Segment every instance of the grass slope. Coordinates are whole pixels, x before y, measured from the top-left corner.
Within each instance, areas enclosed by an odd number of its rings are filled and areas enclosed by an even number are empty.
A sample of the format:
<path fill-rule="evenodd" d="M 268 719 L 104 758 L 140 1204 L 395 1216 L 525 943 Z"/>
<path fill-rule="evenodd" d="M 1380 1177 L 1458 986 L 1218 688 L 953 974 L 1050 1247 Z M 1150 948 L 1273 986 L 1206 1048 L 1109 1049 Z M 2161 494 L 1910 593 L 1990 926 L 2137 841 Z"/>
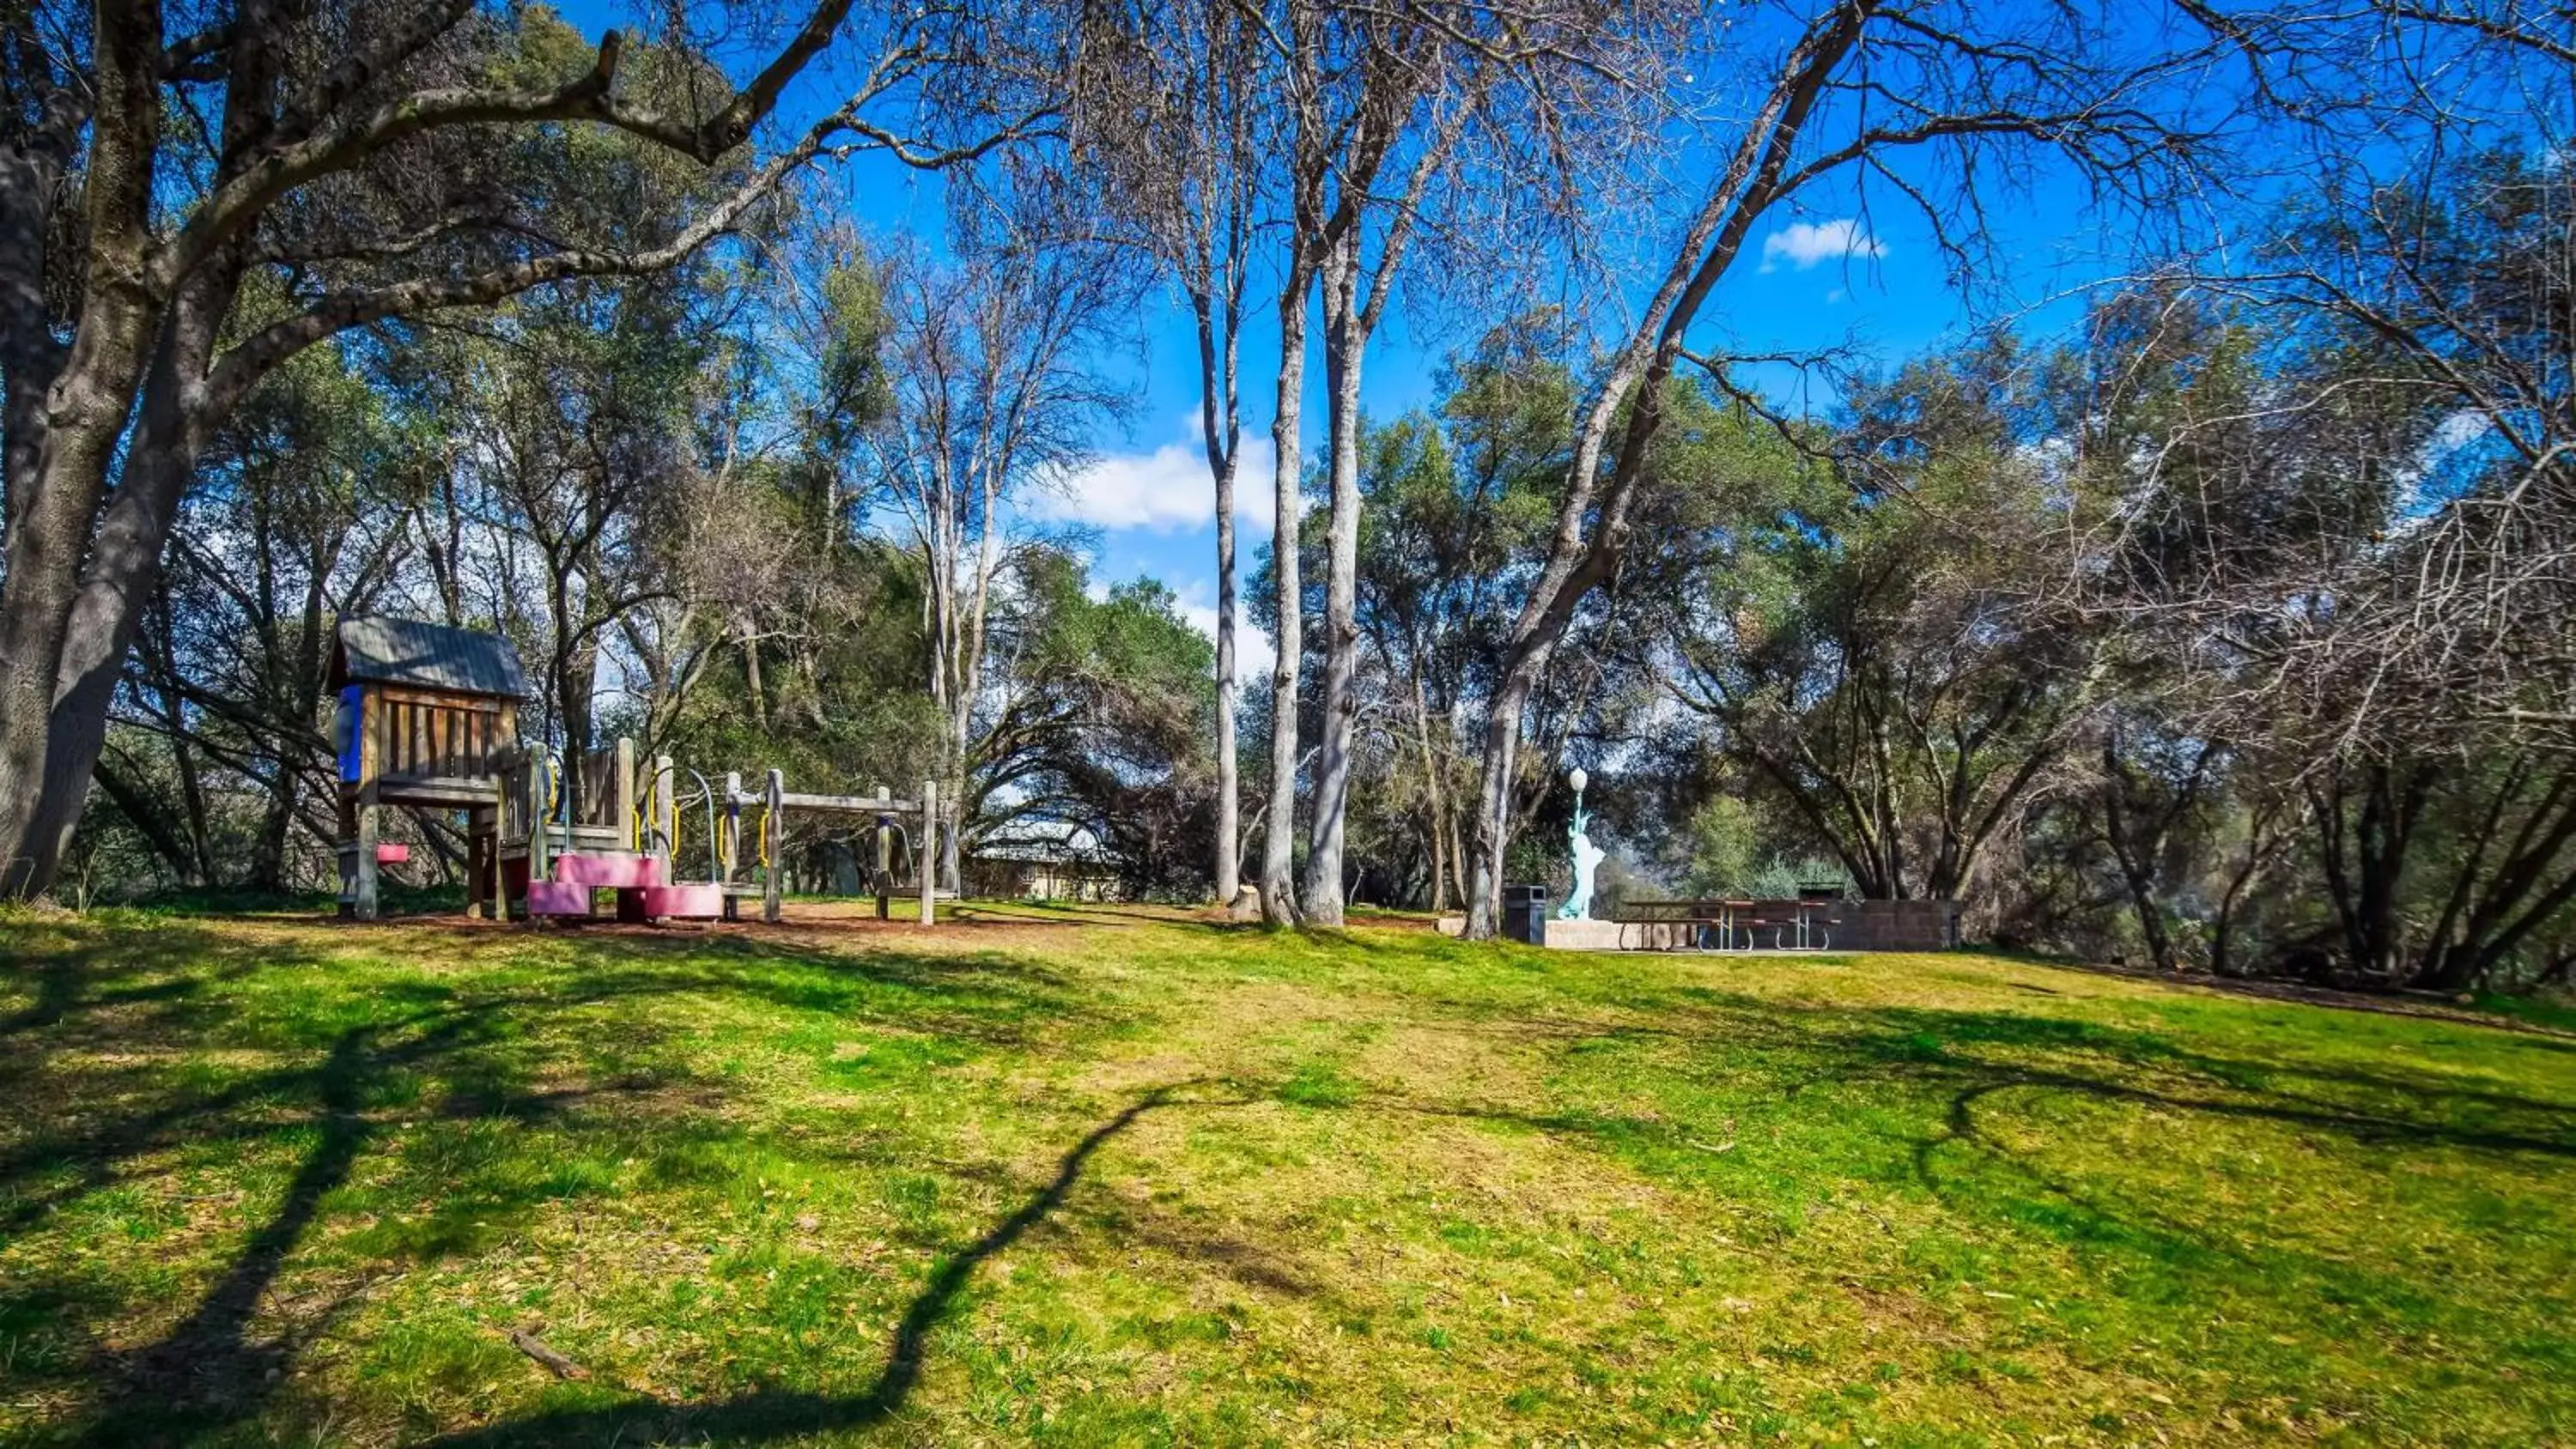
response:
<path fill-rule="evenodd" d="M 1561 956 L 1381 926 L 1312 940 L 1129 913 L 983 914 L 936 934 L 844 924 L 692 936 L 147 916 L 0 920 L 0 1441 L 238 1444 L 1678 1442 L 1905 1445 L 2345 1442 L 2490 1445 L 2576 1442 L 2576 1042 L 2546 1035 L 2231 997 L 1969 956 L 1820 959 Z M 531 1332 L 587 1375 L 560 1380 L 509 1340 Z"/>

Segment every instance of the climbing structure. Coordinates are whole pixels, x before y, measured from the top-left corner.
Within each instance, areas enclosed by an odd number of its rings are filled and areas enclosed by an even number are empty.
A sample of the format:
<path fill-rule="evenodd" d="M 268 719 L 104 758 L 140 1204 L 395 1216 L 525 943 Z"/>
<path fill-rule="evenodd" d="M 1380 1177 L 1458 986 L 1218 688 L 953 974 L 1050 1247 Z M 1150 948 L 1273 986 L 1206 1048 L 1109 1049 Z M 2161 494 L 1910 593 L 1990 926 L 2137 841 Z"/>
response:
<path fill-rule="evenodd" d="M 548 750 L 526 750 L 503 779 L 502 890 L 514 916 L 583 920 L 592 916 L 598 891 L 614 891 L 619 920 L 644 921 L 666 916 L 714 919 L 715 909 L 700 910 L 696 896 L 670 896 L 668 859 L 676 827 L 670 759 L 659 758 L 649 781 L 640 779 L 634 743 L 620 738 L 612 748 L 576 756 L 568 765 Z"/>
<path fill-rule="evenodd" d="M 328 681 L 339 697 L 338 850 L 341 914 L 369 920 L 377 917 L 379 866 L 408 859 L 406 847 L 379 839 L 379 813 L 385 805 L 460 809 L 467 814 L 469 898 L 475 911 L 488 911 L 499 897 L 500 778 L 519 755 L 517 707 L 527 688 L 516 651 L 500 636 L 406 619 L 364 616 L 339 623 Z"/>
<path fill-rule="evenodd" d="M 901 830 L 897 815 L 913 814 L 918 833 L 908 837 L 919 893 L 919 922 L 926 926 L 936 923 L 934 875 L 928 862 L 936 858 L 937 788 L 934 781 L 923 781 L 919 800 L 897 799 L 880 783 L 869 797 L 787 791 L 781 770 L 768 770 L 763 792 L 745 791 L 740 774 L 729 772 L 717 799 L 723 813 L 722 883 L 728 920 L 735 916 L 734 898 L 759 892 L 765 921 L 781 920 L 784 877 L 780 867 L 788 811 L 874 819 L 873 889 L 879 919 L 889 918 L 892 889 L 891 842 Z M 763 878 L 758 885 L 735 886 L 732 874 L 745 864 L 742 842 L 743 813 L 748 809 L 757 809 L 753 850 Z"/>
<path fill-rule="evenodd" d="M 892 886 L 890 845 L 900 813 L 918 816 L 914 859 L 929 859 L 937 814 L 935 785 L 925 781 L 920 800 L 894 799 L 882 784 L 868 797 L 788 792 L 777 770 L 767 772 L 765 791 L 745 791 L 739 774 L 727 774 L 720 789 L 698 775 L 707 879 L 678 879 L 682 809 L 672 759 L 662 755 L 643 775 L 632 740 L 567 758 L 519 738 L 516 715 L 527 684 L 516 650 L 499 635 L 400 618 L 367 616 L 340 622 L 329 679 L 339 697 L 341 911 L 362 920 L 377 917 L 379 868 L 407 860 L 406 847 L 379 839 L 380 810 L 391 805 L 462 811 L 466 818 L 469 911 L 477 915 L 566 920 L 591 919 L 601 892 L 614 892 L 616 917 L 623 921 L 735 919 L 739 897 L 760 896 L 765 920 L 780 920 L 787 812 L 874 817 L 878 915 L 888 916 Z M 934 894 L 922 867 L 920 920 L 934 921 Z M 745 811 L 757 811 L 753 841 L 744 849 Z M 757 866 L 758 880 L 737 879 Z"/>

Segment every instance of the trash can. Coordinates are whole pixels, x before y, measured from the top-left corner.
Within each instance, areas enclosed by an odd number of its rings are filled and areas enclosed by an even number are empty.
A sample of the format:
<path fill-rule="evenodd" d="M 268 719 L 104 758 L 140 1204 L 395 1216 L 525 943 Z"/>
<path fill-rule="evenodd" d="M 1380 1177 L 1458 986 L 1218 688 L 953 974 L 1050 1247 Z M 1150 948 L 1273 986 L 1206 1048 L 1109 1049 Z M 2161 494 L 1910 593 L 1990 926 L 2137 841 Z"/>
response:
<path fill-rule="evenodd" d="M 1506 885 L 1503 892 L 1503 933 L 1508 939 L 1529 944 L 1543 944 L 1547 904 L 1545 887 L 1536 885 Z"/>

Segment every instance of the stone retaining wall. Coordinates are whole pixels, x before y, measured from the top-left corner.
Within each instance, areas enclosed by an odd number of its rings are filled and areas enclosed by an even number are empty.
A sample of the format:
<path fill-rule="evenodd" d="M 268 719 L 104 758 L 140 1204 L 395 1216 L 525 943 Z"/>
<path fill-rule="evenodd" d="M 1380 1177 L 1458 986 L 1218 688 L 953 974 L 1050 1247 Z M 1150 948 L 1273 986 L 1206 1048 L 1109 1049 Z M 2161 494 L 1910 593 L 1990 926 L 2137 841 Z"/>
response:
<path fill-rule="evenodd" d="M 1958 943 L 1959 902 L 1946 901 L 1906 900 L 1872 900 L 1839 903 L 1833 908 L 1839 922 L 1831 928 L 1833 950 L 1924 951 L 1944 949 Z"/>
<path fill-rule="evenodd" d="M 1957 945 L 1960 906 L 1957 902 L 1872 900 L 1808 903 L 1809 919 L 1824 924 L 1830 951 L 1933 951 Z M 1545 944 L 1552 948 L 1596 951 L 1690 949 L 1701 945 L 1699 927 L 1678 924 L 1547 920 Z M 1770 921 L 1793 915 L 1802 903 L 1778 899 L 1753 903 L 1753 914 Z M 1436 925 L 1443 934 L 1457 935 L 1463 932 L 1464 916 L 1441 918 Z M 1773 948 L 1776 933 L 1766 927 L 1755 944 L 1762 949 Z"/>
<path fill-rule="evenodd" d="M 1957 945 L 1960 908 L 1956 901 L 1888 900 L 1809 902 L 1767 900 L 1753 902 L 1747 915 L 1770 923 L 1793 918 L 1802 910 L 1821 933 L 1808 938 L 1810 946 L 1833 951 L 1933 951 Z M 1703 937 L 1704 927 L 1671 923 L 1550 920 L 1544 944 L 1554 948 L 1585 950 L 1671 950 L 1716 945 Z M 1769 950 L 1782 943 L 1776 926 L 1765 926 L 1756 931 L 1752 947 Z M 1729 945 L 1741 949 L 1745 944 L 1740 938 Z M 1787 946 L 1796 947 L 1794 930 Z"/>
<path fill-rule="evenodd" d="M 1592 950 L 1679 950 L 1694 944 L 1694 928 L 1676 924 L 1647 924 L 1594 920 L 1563 920 L 1550 918 L 1545 923 L 1545 946 L 1555 949 Z"/>

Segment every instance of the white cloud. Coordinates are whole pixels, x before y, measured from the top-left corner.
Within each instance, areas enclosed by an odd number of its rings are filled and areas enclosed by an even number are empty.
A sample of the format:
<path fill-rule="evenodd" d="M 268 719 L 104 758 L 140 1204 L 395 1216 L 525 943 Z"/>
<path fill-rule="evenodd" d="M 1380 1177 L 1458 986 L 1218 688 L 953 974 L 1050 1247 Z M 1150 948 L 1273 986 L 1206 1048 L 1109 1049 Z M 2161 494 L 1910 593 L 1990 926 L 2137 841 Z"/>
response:
<path fill-rule="evenodd" d="M 1203 445 L 1193 427 L 1190 436 L 1141 453 L 1108 453 L 1027 496 L 1024 506 L 1029 515 L 1041 521 L 1083 524 L 1109 530 L 1185 531 L 1213 525 L 1213 485 Z M 1255 538 L 1267 538 L 1271 525 L 1276 460 L 1269 439 L 1248 433 L 1243 440 L 1236 492 L 1238 529 Z"/>
<path fill-rule="evenodd" d="M 1762 271 L 1772 271 L 1784 259 L 1796 270 L 1807 270 L 1823 262 L 1854 258 L 1875 258 L 1885 255 L 1885 244 L 1862 229 L 1856 218 L 1841 218 L 1820 223 L 1794 222 L 1764 239 Z"/>

